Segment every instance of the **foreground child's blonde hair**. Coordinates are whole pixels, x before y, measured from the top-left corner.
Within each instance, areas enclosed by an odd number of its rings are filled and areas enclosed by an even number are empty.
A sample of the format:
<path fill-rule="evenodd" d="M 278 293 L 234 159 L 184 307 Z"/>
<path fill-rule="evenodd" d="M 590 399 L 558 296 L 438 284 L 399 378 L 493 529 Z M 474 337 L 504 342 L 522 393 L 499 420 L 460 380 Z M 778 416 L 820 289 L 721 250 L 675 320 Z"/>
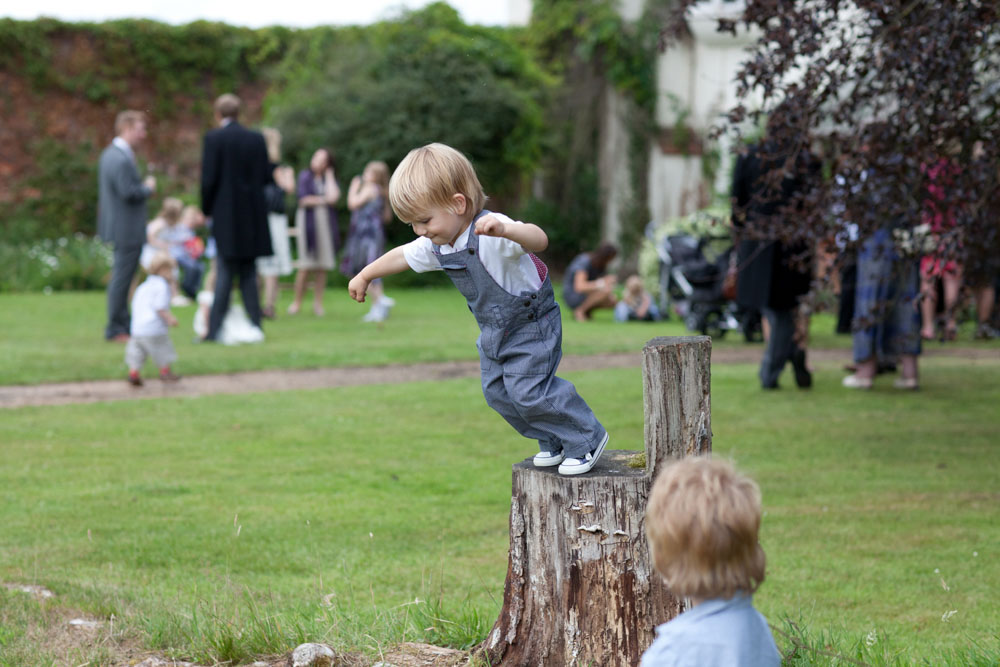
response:
<path fill-rule="evenodd" d="M 664 576 L 671 591 L 679 597 L 698 598 L 731 598 L 736 592 L 753 593 L 765 579 L 765 554 L 758 541 L 761 512 L 760 490 L 754 481 L 738 472 L 728 462 L 693 456 L 671 464 L 657 477 L 650 494 L 646 514 L 646 529 L 656 569 Z"/>
<path fill-rule="evenodd" d="M 168 270 L 172 271 L 176 269 L 177 264 L 175 259 L 167 253 L 163 252 L 156 252 L 151 258 L 148 265 L 148 275 L 161 275 Z"/>
<path fill-rule="evenodd" d="M 434 208 L 453 210 L 454 206 L 453 195 L 462 193 L 467 202 L 465 214 L 470 220 L 485 204 L 486 196 L 471 163 L 462 153 L 444 144 L 433 143 L 410 151 L 394 172 L 389 185 L 389 197 L 392 208 L 401 221 L 412 223 L 425 218 L 429 211 Z"/>

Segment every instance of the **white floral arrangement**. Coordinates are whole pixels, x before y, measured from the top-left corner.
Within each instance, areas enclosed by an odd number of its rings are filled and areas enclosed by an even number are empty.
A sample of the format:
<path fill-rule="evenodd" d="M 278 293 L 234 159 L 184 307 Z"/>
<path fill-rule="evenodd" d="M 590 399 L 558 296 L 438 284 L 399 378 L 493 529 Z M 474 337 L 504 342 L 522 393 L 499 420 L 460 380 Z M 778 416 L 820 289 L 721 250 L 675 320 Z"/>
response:
<path fill-rule="evenodd" d="M 910 229 L 900 228 L 893 230 L 894 244 L 898 252 L 905 256 L 916 256 L 930 254 L 937 250 L 937 240 L 929 224 L 924 223 Z"/>

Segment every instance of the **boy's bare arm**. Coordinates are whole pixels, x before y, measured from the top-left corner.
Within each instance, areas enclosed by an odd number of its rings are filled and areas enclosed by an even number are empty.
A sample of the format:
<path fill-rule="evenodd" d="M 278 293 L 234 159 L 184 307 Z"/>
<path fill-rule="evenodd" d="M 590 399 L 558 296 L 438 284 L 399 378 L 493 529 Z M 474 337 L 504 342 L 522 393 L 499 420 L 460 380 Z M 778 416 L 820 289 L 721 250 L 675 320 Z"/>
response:
<path fill-rule="evenodd" d="M 172 314 L 170 310 L 165 309 L 157 311 L 157 313 L 162 320 L 169 326 L 178 326 L 178 321 L 174 315 Z"/>
<path fill-rule="evenodd" d="M 366 293 L 369 285 L 375 279 L 402 272 L 410 268 L 404 256 L 402 245 L 392 249 L 368 265 L 351 280 L 348 287 L 351 298 L 359 302 L 364 302 Z"/>
<path fill-rule="evenodd" d="M 475 234 L 505 238 L 520 244 L 527 252 L 536 253 L 545 250 L 548 244 L 547 236 L 541 228 L 531 223 L 515 224 L 508 224 L 491 215 L 485 215 L 476 221 Z"/>

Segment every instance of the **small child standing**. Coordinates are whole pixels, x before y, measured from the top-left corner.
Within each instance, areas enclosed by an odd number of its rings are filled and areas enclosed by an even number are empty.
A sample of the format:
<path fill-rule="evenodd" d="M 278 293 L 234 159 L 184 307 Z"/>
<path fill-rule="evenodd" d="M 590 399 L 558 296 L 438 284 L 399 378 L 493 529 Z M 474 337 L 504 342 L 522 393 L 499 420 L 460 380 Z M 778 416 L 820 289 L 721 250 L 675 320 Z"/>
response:
<path fill-rule="evenodd" d="M 149 277 L 135 290 L 131 305 L 132 309 L 130 338 L 125 349 L 125 361 L 129 368 L 128 381 L 135 388 L 143 385 L 140 372 L 147 358 L 151 357 L 159 369 L 161 381 L 174 382 L 181 378 L 172 372 L 170 365 L 177 357 L 173 344 L 168 335 L 168 326 L 177 326 L 178 322 L 170 310 L 171 290 L 169 281 L 176 269 L 176 261 L 168 254 L 160 251 L 151 257 L 148 264 Z"/>
<path fill-rule="evenodd" d="M 487 198 L 470 161 L 454 148 L 435 143 L 410 151 L 389 181 L 389 198 L 396 215 L 421 238 L 389 251 L 357 273 L 348 286 L 351 298 L 363 303 L 370 284 L 376 279 L 410 269 L 419 272 L 443 269 L 465 298 L 481 330 L 477 343 L 481 360 L 482 384 L 485 400 L 522 435 L 538 441 L 540 452 L 533 458 L 534 466 L 545 467 L 558 465 L 561 475 L 585 474 L 595 466 L 608 443 L 608 434 L 571 383 L 554 375 L 561 358 L 562 319 L 545 266 L 533 253 L 545 250 L 549 239 L 539 227 L 482 209 Z"/>
<path fill-rule="evenodd" d="M 183 270 L 180 286 L 185 295 L 193 299 L 200 290 L 204 268 L 200 261 L 205 249 L 205 245 L 202 239 L 196 235 L 196 230 L 205 225 L 205 216 L 199 207 L 192 205 L 184 207 L 170 251 L 171 255 Z"/>
<path fill-rule="evenodd" d="M 777 667 L 781 660 L 765 618 L 752 605 L 752 595 L 765 579 L 765 554 L 758 541 L 761 509 L 760 490 L 751 479 L 739 473 L 728 463 L 701 457 L 692 457 L 670 464 L 657 478 L 650 493 L 645 517 L 647 534 L 655 566 L 674 596 L 691 599 L 693 607 L 668 622 L 657 627 L 657 637 L 643 655 L 640 667 L 663 667 L 675 665 L 697 665 L 705 667 Z"/>

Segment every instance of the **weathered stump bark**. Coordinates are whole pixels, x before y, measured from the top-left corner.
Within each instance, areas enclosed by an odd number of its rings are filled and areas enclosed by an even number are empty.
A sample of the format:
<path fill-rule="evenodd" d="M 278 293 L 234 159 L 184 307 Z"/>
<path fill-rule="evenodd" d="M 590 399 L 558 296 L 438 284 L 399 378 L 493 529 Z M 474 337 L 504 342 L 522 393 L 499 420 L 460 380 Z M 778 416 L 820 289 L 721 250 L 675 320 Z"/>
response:
<path fill-rule="evenodd" d="M 679 614 L 682 604 L 667 592 L 652 566 L 644 530 L 645 506 L 653 476 L 667 460 L 711 451 L 709 383 L 710 343 L 709 337 L 654 338 L 643 349 L 643 359 L 646 463 L 633 468 L 636 452 L 607 451 L 593 471 L 580 477 L 562 477 L 552 469 L 536 469 L 529 459 L 514 466 L 508 570 L 501 615 L 481 648 L 493 665 L 529 666 L 598 665 L 637 665 L 643 651 L 653 640 L 655 626 Z"/>

